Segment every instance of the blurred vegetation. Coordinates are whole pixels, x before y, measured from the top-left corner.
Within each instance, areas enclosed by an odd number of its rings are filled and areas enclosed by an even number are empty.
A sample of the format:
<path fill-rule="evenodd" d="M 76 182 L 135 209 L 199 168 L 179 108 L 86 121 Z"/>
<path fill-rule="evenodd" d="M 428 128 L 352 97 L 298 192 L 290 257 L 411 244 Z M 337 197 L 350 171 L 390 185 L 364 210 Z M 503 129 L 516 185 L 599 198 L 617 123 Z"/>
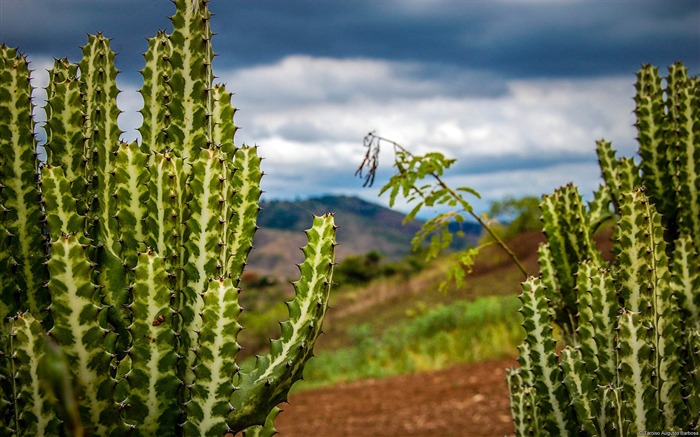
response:
<path fill-rule="evenodd" d="M 426 280 L 421 278 L 444 278 L 446 265 L 452 263 L 455 254 L 474 256 L 480 261 L 482 271 L 507 263 L 507 255 L 493 247 L 487 247 L 477 253 L 464 249 L 445 254 L 438 259 L 426 262 L 426 247 L 422 247 L 398 261 L 393 261 L 376 249 L 364 254 L 345 257 L 335 268 L 333 277 L 335 284 L 332 305 L 339 310 L 362 300 L 386 293 L 386 289 L 407 289 L 421 288 L 421 299 L 409 301 L 410 309 L 396 302 L 396 309 L 385 309 L 378 319 L 387 321 L 373 327 L 380 335 L 392 326 L 403 321 L 406 315 L 413 316 L 435 308 L 436 305 L 452 305 L 454 301 L 465 298 L 470 299 L 494 292 L 487 289 L 503 290 L 504 285 L 500 283 L 505 277 L 511 278 L 512 283 L 518 285 L 517 275 L 506 274 L 496 282 L 496 278 L 486 280 L 489 286 L 479 285 L 485 281 L 476 278 L 467 285 L 455 288 L 453 283 L 446 294 L 438 293 L 442 279 Z M 263 353 L 269 347 L 269 338 L 277 338 L 280 334 L 278 322 L 287 319 L 287 308 L 281 301 L 292 299 L 293 291 L 288 281 L 281 280 L 269 275 L 250 272 L 242 277 L 240 301 L 245 310 L 240 318 L 246 327 L 239 337 L 239 341 L 244 348 L 241 356 L 246 357 Z M 493 203 L 487 215 L 497 220 L 490 226 L 507 241 L 524 232 L 540 229 L 538 201 L 536 197 L 508 198 Z M 348 320 L 333 337 L 334 347 L 352 345 L 355 337 L 355 326 L 361 326 L 376 315 L 361 313 Z M 482 246 L 488 246 L 490 242 L 488 237 L 482 237 Z M 473 289 L 480 291 L 463 293 L 463 288 Z M 469 261 L 468 265 L 473 266 L 476 261 Z M 327 330 L 336 330 L 329 324 Z"/>
<path fill-rule="evenodd" d="M 242 279 L 240 301 L 245 310 L 241 317 L 245 324 L 246 329 L 242 332 L 239 342 L 244 348 L 242 352 L 242 357 L 258 354 L 268 347 L 270 338 L 276 338 L 280 332 L 278 322 L 287 319 L 287 308 L 281 301 L 293 298 L 291 285 L 272 276 L 255 273 L 246 273 Z M 334 268 L 334 293 L 342 293 L 351 289 L 364 286 L 375 280 L 382 278 L 397 278 L 397 283 L 408 278 L 424 269 L 426 265 L 422 251 L 408 255 L 399 261 L 390 261 L 380 252 L 375 250 L 362 255 L 347 256 Z"/>
<path fill-rule="evenodd" d="M 367 323 L 349 327 L 346 332 L 351 340 L 351 346 L 333 351 L 321 351 L 307 366 L 305 373 L 306 383 L 300 388 L 305 389 L 365 378 L 383 377 L 444 368 L 456 364 L 513 356 L 524 335 L 520 317 L 516 315 L 520 304 L 516 296 L 489 296 L 470 301 L 458 301 L 429 310 L 419 301 L 413 314 L 408 314 L 408 318 L 385 330 L 380 336 L 376 335 L 371 325 Z"/>
<path fill-rule="evenodd" d="M 540 201 L 539 197 L 533 196 L 518 197 L 507 197 L 502 200 L 492 202 L 487 215 L 491 220 L 491 229 L 496 233 L 504 240 L 508 240 L 524 232 L 531 231 L 540 231 L 542 227 L 539 206 Z M 489 234 L 485 234 L 481 240 L 481 244 L 495 242 Z"/>
<path fill-rule="evenodd" d="M 335 267 L 333 280 L 337 284 L 335 290 L 348 286 L 353 286 L 364 285 L 377 278 L 399 275 L 406 278 L 422 270 L 426 265 L 422 251 L 415 252 L 410 254 L 399 261 L 387 261 L 385 255 L 378 251 L 374 250 L 362 255 L 355 255 L 346 257 Z"/>

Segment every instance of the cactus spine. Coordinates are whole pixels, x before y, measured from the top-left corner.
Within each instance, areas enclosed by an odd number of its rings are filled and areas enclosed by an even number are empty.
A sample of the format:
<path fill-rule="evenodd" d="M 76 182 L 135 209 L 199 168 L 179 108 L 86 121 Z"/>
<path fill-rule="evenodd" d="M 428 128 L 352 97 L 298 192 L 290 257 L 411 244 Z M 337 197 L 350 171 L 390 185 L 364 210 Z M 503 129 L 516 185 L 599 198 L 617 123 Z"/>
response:
<path fill-rule="evenodd" d="M 300 378 L 320 331 L 328 302 L 334 260 L 335 228 L 332 215 L 314 217 L 293 299 L 288 303 L 290 319 L 282 324 L 282 337 L 273 341 L 270 354 L 259 358 L 254 369 L 246 373 L 236 365 L 240 282 L 255 231 L 262 173 L 256 147 L 234 147 L 233 105 L 226 87 L 213 84 L 210 15 L 206 0 L 175 0 L 174 33 L 159 32 L 150 42 L 145 57 L 141 142 L 128 144 L 119 141 L 116 75 L 109 40 L 100 34 L 89 37 L 79 64 L 56 59 L 47 89 L 46 162 L 40 166 L 34 132 L 28 62 L 22 54 L 4 45 L 0 46 L 0 315 L 0 435 L 220 435 L 267 423 L 268 434 L 279 403 L 285 400 L 291 385 Z"/>
<path fill-rule="evenodd" d="M 627 158 L 617 159 L 610 143 L 599 140 L 597 150 L 604 183 L 586 208 L 572 184 L 542 198 L 541 208 L 547 242 L 540 250 L 541 277 L 523 283 L 522 312 L 527 337 L 520 349 L 520 367 L 510 370 L 508 377 L 516 435 L 564 435 L 629 436 L 644 431 L 700 431 L 698 347 L 700 320 L 700 143 L 700 82 L 679 63 L 669 66 L 669 74 L 663 81 L 654 67 L 644 65 L 637 77 L 636 109 L 640 165 Z M 616 217 L 613 263 L 605 263 L 593 243 L 592 234 L 609 216 Z M 552 320 L 560 329 L 566 345 L 557 360 L 554 344 Z"/>

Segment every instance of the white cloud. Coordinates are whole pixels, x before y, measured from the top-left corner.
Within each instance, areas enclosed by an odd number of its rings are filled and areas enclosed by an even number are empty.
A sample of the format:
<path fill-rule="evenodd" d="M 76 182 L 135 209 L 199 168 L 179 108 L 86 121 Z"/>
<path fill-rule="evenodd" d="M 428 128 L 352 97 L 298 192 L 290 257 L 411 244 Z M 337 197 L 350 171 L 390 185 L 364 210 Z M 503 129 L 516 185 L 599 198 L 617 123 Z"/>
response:
<path fill-rule="evenodd" d="M 362 59 L 338 59 L 291 56 L 274 64 L 229 71 L 217 71 L 219 78 L 234 94 L 234 104 L 240 108 L 236 115 L 236 123 L 240 128 L 235 142 L 260 145 L 265 173 L 263 184 L 267 198 L 293 198 L 324 194 L 356 194 L 370 200 L 386 202 L 375 197 L 378 187 L 369 190 L 361 188 L 362 181 L 352 176 L 363 156 L 362 138 L 370 129 L 396 141 L 417 154 L 437 150 L 459 160 L 447 176 L 450 184 L 469 186 L 482 193 L 485 200 L 473 202 L 479 211 L 485 209 L 489 201 L 508 195 L 541 194 L 573 180 L 584 194 L 590 193 L 599 182 L 594 156 L 595 140 L 603 137 L 612 141 L 622 155 L 631 155 L 635 149 L 633 123 L 633 78 L 610 77 L 558 80 L 520 80 L 504 82 L 498 78 L 490 79 L 478 72 L 465 72 L 451 79 L 445 74 L 431 76 L 419 65 Z M 143 104 L 136 84 L 120 83 L 119 107 L 125 112 L 120 116 L 120 127 L 127 131 L 123 139 L 134 140 L 141 118 L 137 111 Z M 382 186 L 391 174 L 392 150 L 384 146 L 376 185 Z M 32 64 L 40 78 L 52 61 L 40 58 Z M 481 81 L 493 91 L 483 93 L 476 92 Z M 46 79 L 36 78 L 37 85 L 45 86 Z"/>
<path fill-rule="evenodd" d="M 261 154 L 265 156 L 266 188 L 269 197 L 293 197 L 334 192 L 356 193 L 361 181 L 350 178 L 363 155 L 362 138 L 370 130 L 397 141 L 415 153 L 437 150 L 458 159 L 458 167 L 469 169 L 474 175 L 455 175 L 453 181 L 463 180 L 491 200 L 506 194 L 541 194 L 569 181 L 592 190 L 598 183 L 594 156 L 595 140 L 603 137 L 612 141 L 623 155 L 634 151 L 633 108 L 633 78 L 610 77 L 558 80 L 518 80 L 505 83 L 506 92 L 491 95 L 449 94 L 455 85 L 441 76 L 438 80 L 419 74 L 419 65 L 368 60 L 339 60 L 294 56 L 271 65 L 218 73 L 235 94 L 233 103 L 240 108 L 236 122 L 241 128 L 236 141 L 261 145 Z M 389 171 L 392 158 L 388 150 L 383 153 L 381 164 Z M 474 78 L 480 77 L 479 73 L 465 73 Z M 485 167 L 475 167 L 474 163 L 485 162 Z"/>

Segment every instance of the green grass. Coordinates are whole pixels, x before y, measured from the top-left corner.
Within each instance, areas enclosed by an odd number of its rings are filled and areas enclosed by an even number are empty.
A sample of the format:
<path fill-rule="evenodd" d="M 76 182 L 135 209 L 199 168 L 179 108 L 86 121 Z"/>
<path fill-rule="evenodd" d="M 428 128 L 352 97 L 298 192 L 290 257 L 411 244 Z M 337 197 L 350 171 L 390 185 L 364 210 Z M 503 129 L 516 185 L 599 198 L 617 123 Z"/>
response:
<path fill-rule="evenodd" d="M 298 388 L 305 389 L 367 378 L 378 378 L 402 374 L 441 369 L 453 365 L 516 355 L 516 347 L 522 340 L 524 333 L 520 325 L 521 319 L 518 313 L 519 301 L 516 296 L 489 296 L 470 301 L 459 301 L 432 309 L 389 327 L 379 336 L 375 336 L 372 327 L 367 323 L 348 328 L 352 346 L 330 351 L 322 351 L 306 365 L 305 382 Z"/>

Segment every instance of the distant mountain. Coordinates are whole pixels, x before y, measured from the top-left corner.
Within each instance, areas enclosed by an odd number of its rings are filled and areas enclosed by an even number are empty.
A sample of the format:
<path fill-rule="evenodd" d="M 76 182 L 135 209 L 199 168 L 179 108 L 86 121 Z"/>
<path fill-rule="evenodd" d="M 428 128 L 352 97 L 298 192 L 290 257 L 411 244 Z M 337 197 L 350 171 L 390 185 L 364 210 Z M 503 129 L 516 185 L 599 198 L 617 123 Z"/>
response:
<path fill-rule="evenodd" d="M 341 261 L 345 256 L 364 254 L 373 250 L 381 251 L 389 260 L 398 260 L 410 253 L 412 238 L 422 225 L 421 221 L 413 221 L 403 226 L 404 214 L 355 197 L 341 196 L 326 196 L 307 200 L 293 201 L 269 201 L 261 202 L 262 209 L 258 218 L 258 229 L 254 243 L 255 248 L 249 258 L 248 271 L 285 278 L 295 278 L 299 273 L 295 265 L 303 261 L 303 256 L 299 248 L 306 244 L 306 238 L 303 231 L 312 225 L 312 215 L 319 215 L 329 212 L 335 213 L 335 222 L 339 226 L 336 238 L 339 244 L 336 253 L 336 260 Z M 463 228 L 468 237 L 460 240 L 467 244 L 475 242 L 481 230 L 477 224 L 466 223 Z"/>

